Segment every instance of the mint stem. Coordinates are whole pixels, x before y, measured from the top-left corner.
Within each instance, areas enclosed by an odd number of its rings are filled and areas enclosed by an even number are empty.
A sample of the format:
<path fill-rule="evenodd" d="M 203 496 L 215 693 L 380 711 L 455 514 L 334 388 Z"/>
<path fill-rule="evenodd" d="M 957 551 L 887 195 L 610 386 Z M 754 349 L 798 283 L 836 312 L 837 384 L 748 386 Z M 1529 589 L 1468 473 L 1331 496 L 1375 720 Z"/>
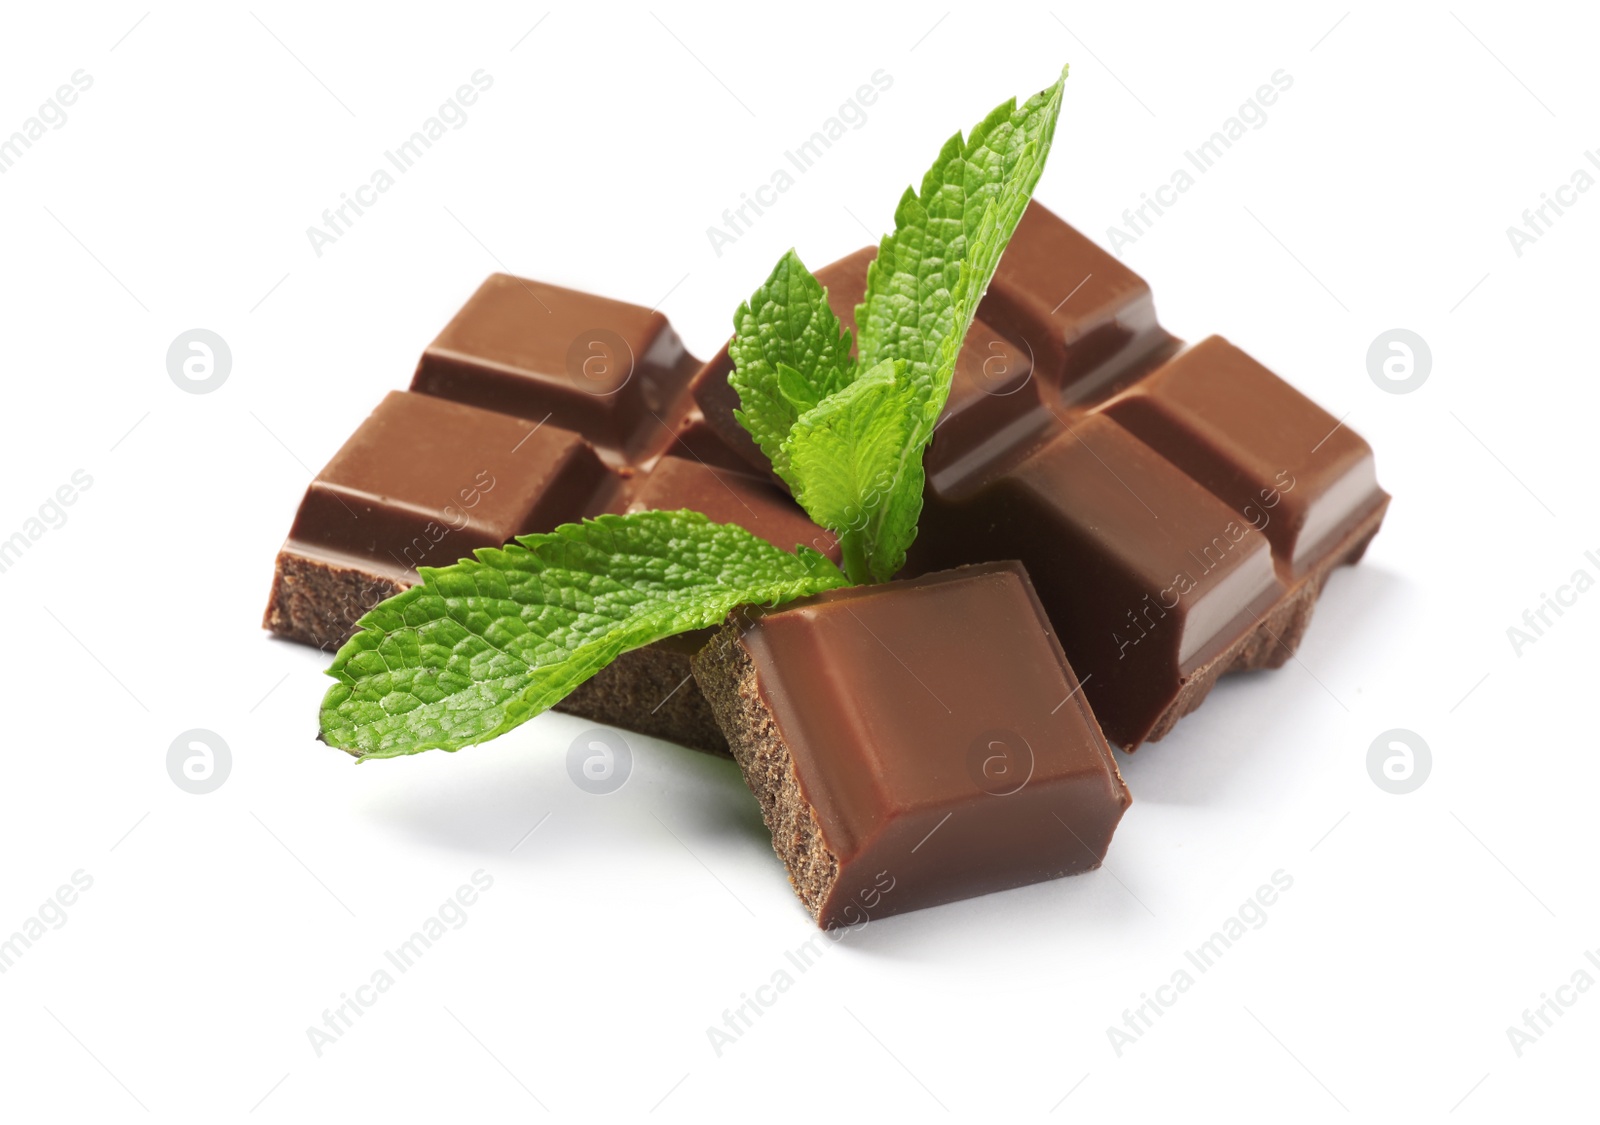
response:
<path fill-rule="evenodd" d="M 866 528 L 849 528 L 838 534 L 842 557 L 842 567 L 849 582 L 853 585 L 865 584 L 873 581 L 869 562 L 870 548 Z"/>

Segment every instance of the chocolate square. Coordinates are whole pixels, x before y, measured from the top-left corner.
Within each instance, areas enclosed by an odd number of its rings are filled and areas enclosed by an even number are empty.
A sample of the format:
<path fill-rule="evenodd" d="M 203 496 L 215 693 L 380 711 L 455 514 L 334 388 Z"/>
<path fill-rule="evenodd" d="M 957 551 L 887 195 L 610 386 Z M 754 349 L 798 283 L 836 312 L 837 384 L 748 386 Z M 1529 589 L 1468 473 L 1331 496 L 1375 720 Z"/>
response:
<path fill-rule="evenodd" d="M 880 585 L 837 590 L 778 609 L 736 614 L 694 660 L 695 675 L 754 794 L 799 897 L 821 927 L 840 926 L 1087 870 L 1100 864 L 1130 796 L 1024 570 L 1017 563 L 995 563 Z"/>
<path fill-rule="evenodd" d="M 416 583 L 418 566 L 446 566 L 482 547 L 499 547 L 517 535 L 550 530 L 589 512 L 609 474 L 585 441 L 568 431 L 432 397 L 396 391 L 387 396 L 310 484 L 279 557 L 265 624 L 271 630 L 326 648 L 342 644 L 366 608 Z"/>
<path fill-rule="evenodd" d="M 504 274 L 489 277 L 424 352 L 410 389 L 553 425 L 583 434 L 612 463 L 648 461 L 673 440 L 668 414 L 699 362 L 687 353 L 675 331 L 660 313 L 630 304 Z"/>

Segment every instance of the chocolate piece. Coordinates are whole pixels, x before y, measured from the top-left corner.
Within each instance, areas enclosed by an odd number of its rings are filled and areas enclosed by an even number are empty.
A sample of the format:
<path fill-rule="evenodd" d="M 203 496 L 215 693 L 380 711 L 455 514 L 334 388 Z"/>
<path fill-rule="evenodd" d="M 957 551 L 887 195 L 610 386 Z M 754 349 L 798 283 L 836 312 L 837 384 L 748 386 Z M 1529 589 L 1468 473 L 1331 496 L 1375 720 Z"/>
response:
<path fill-rule="evenodd" d="M 417 567 L 448 565 L 481 547 L 499 547 L 516 535 L 549 530 L 588 512 L 607 475 L 587 443 L 568 431 L 431 397 L 392 391 L 310 484 L 279 558 L 264 627 L 325 649 L 340 646 L 369 607 L 417 582 Z"/>
<path fill-rule="evenodd" d="M 690 659 L 710 634 L 708 630 L 669 638 L 625 654 L 566 697 L 555 709 L 669 740 L 718 755 L 729 756 L 728 744 L 690 671 Z M 811 546 L 838 562 L 839 554 L 836 536 L 812 523 L 794 501 L 767 481 L 751 475 L 674 457 L 664 457 L 648 472 L 622 479 L 606 510 L 615 512 L 691 508 L 718 522 L 735 523 L 788 551 L 799 545 Z"/>
<path fill-rule="evenodd" d="M 1043 380 L 1066 404 L 1088 402 L 1105 396 L 1177 349 L 1179 343 L 1158 324 L 1149 285 L 1114 257 L 1040 205 L 1030 203 L 1005 251 L 978 315 L 1028 351 Z"/>
<path fill-rule="evenodd" d="M 698 366 L 664 316 L 652 310 L 543 283 L 497 274 L 487 279 L 422 355 L 410 389 L 581 432 L 611 464 L 648 462 L 668 446 L 676 435 L 667 417 Z"/>
<path fill-rule="evenodd" d="M 992 563 L 899 582 L 829 592 L 776 610 L 736 614 L 694 660 L 694 670 L 754 794 L 797 894 L 821 927 L 846 925 L 1099 867 L 1130 797 L 1028 578 L 1017 563 Z"/>
<path fill-rule="evenodd" d="M 1034 202 L 1008 246 L 962 350 L 950 398 L 926 457 L 927 483 L 920 529 L 904 572 L 907 576 L 1005 557 L 1024 561 L 1108 738 L 1129 748 L 1162 737 L 1228 670 L 1280 666 L 1294 653 L 1330 569 L 1358 560 L 1381 522 L 1389 498 L 1376 484 L 1370 446 L 1269 371 L 1220 338 L 1186 350 L 1157 323 L 1148 286 L 1123 264 Z M 735 429 L 725 353 L 695 376 L 691 393 L 727 446 Z M 849 326 L 864 287 L 870 247 L 819 271 L 836 314 Z"/>
<path fill-rule="evenodd" d="M 1215 657 L 1233 639 L 1248 632 L 1284 595 L 1266 538 L 1246 520 L 1108 417 L 1090 414 L 1007 471 L 962 490 L 933 490 L 917 545 L 917 562 L 930 567 L 953 557 L 1002 555 L 1024 561 L 1085 685 L 1107 737 L 1123 745 L 1138 745 L 1177 697 L 1183 678 Z"/>
<path fill-rule="evenodd" d="M 1373 454 L 1366 442 L 1226 340 L 1213 336 L 1169 362 L 1106 408 L 1110 414 L 1263 531 L 1288 574 L 1300 577 L 1329 554 L 1330 548 L 1386 499 L 1376 480 Z"/>
<path fill-rule="evenodd" d="M 727 741 L 691 673 L 691 659 L 714 633 L 709 629 L 674 636 L 626 653 L 570 693 L 553 709 L 670 741 L 722 757 L 732 757 Z"/>
<path fill-rule="evenodd" d="M 788 552 L 799 546 L 811 547 L 838 563 L 841 556 L 835 534 L 813 523 L 789 495 L 756 475 L 674 457 L 664 457 L 648 473 L 636 474 L 625 482 L 607 509 L 618 513 L 686 508 L 700 512 L 715 522 L 736 524 Z"/>

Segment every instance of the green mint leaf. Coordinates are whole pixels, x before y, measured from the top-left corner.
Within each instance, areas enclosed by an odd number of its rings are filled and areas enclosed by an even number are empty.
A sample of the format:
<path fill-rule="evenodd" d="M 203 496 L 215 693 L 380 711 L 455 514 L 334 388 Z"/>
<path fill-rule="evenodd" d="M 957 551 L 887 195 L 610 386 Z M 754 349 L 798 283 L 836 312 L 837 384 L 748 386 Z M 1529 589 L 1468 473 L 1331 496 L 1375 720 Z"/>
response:
<path fill-rule="evenodd" d="M 875 581 L 886 581 L 899 570 L 915 537 L 924 484 L 922 456 L 948 399 L 957 356 L 1004 249 L 1015 230 L 1043 168 L 1059 116 L 1066 68 L 1056 83 L 1017 108 L 1013 100 L 998 107 L 963 140 L 958 133 L 947 142 L 924 179 L 920 197 L 908 189 L 896 211 L 896 232 L 884 238 L 869 270 L 866 295 L 856 311 L 862 367 L 890 358 L 902 360 L 914 417 L 898 475 L 873 519 L 860 529 Z"/>
<path fill-rule="evenodd" d="M 903 454 L 915 418 L 911 387 L 901 376 L 904 362 L 885 360 L 799 416 L 783 445 L 796 498 L 816 522 L 838 531 L 847 576 L 855 583 L 878 579 L 885 561 L 871 556 L 876 540 L 865 530 L 879 522 L 884 505 L 901 472 Z"/>
<path fill-rule="evenodd" d="M 1066 71 L 1056 83 L 1017 108 L 1013 99 L 993 110 L 963 141 L 959 133 L 949 139 L 924 178 L 920 195 L 908 188 L 897 209 L 895 232 L 885 237 L 869 270 L 866 294 L 856 312 L 860 363 L 867 368 L 886 358 L 903 359 L 922 414 L 917 436 L 926 442 L 947 399 L 956 356 L 1004 249 L 1021 217 L 1044 166 L 1058 118 Z"/>
<path fill-rule="evenodd" d="M 850 381 L 854 369 L 849 355 L 853 341 L 827 304 L 825 291 L 792 249 L 782 257 L 767 280 L 735 314 L 735 335 L 728 348 L 736 369 L 728 379 L 739 394 L 742 408 L 734 415 L 763 450 L 781 477 L 787 472 L 787 462 L 781 446 L 799 415 Z"/>
<path fill-rule="evenodd" d="M 839 533 L 846 571 L 852 582 L 889 580 L 903 566 L 922 508 L 922 455 L 948 399 L 957 357 L 983 295 L 1041 174 L 1053 138 L 1067 71 L 1055 84 L 1018 107 L 1014 99 L 994 109 L 966 138 L 951 136 L 923 180 L 920 194 L 908 188 L 896 210 L 896 230 L 884 238 L 869 270 L 864 300 L 856 309 L 859 356 L 849 359 L 850 338 L 827 307 L 824 290 L 791 250 L 736 316 L 736 336 L 729 349 L 737 368 L 729 380 L 741 397 L 739 418 L 813 520 Z"/>
<path fill-rule="evenodd" d="M 492 739 L 547 709 L 622 653 L 665 637 L 719 623 L 740 604 L 776 604 L 847 584 L 837 568 L 809 547 L 788 554 L 737 526 L 713 523 L 700 513 L 649 511 L 627 515 L 609 515 L 518 539 L 517 544 L 477 552 L 477 558 L 439 569 L 423 568 L 421 584 L 379 604 L 359 621 L 360 631 L 339 651 L 329 672 L 338 682 L 327 693 L 320 712 L 323 739 L 365 759 L 401 756 L 435 748 L 453 750 Z"/>

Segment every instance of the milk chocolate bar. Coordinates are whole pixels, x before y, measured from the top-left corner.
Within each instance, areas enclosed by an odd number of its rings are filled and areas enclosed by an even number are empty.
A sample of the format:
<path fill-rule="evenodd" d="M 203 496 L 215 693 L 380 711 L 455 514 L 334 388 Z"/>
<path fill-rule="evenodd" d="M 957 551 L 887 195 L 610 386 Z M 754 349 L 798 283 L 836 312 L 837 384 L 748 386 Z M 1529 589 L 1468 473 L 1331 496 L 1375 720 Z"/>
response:
<path fill-rule="evenodd" d="M 835 590 L 776 609 L 736 613 L 694 659 L 694 673 L 729 741 L 799 898 L 822 927 L 842 926 L 1099 867 L 1130 796 L 1023 567 L 1007 562 L 960 568 L 910 580 Z"/>
<path fill-rule="evenodd" d="M 1215 337 L 1188 348 L 1160 327 L 1146 283 L 1036 202 L 1027 209 L 959 354 L 949 401 L 927 454 L 925 508 L 906 576 L 1003 559 L 1022 560 L 1107 737 L 1128 748 L 1163 736 L 1230 669 L 1280 666 L 1295 651 L 1328 572 L 1361 556 L 1387 509 L 1367 443 L 1231 344 Z M 783 493 L 763 455 L 736 421 L 726 348 L 701 365 L 657 312 L 544 284 L 494 274 L 425 351 L 408 394 L 392 395 L 312 485 L 279 561 L 266 627 L 301 641 L 336 647 L 370 605 L 416 581 L 416 566 L 447 564 L 477 548 L 598 512 L 691 506 L 789 548 L 803 542 L 837 558 L 836 544 Z M 727 752 L 689 673 L 687 642 L 679 642 L 621 659 L 562 705 L 596 719 Z M 851 325 L 873 247 L 818 271 L 836 315 Z M 497 482 L 465 510 L 481 470 Z"/>

